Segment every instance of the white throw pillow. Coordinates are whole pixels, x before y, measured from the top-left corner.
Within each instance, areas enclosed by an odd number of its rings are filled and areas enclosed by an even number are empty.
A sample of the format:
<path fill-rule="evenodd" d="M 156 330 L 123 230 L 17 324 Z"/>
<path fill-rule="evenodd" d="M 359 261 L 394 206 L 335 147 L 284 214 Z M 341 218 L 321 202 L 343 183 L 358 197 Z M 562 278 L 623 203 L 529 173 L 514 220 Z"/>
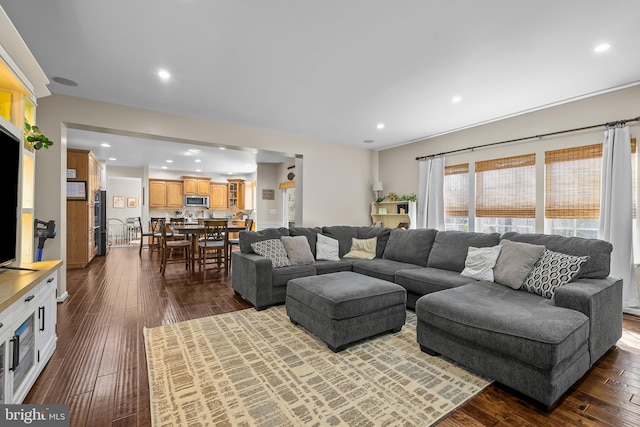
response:
<path fill-rule="evenodd" d="M 321 234 L 317 234 L 316 253 L 316 260 L 340 261 L 339 254 L 339 241 L 328 237 Z"/>
<path fill-rule="evenodd" d="M 493 269 L 503 246 L 497 245 L 498 246 L 477 248 L 478 247 L 469 247 L 467 256 L 465 262 L 465 267 L 461 274 L 463 276 L 472 278 L 477 280 L 494 281 L 494 276 Z"/>

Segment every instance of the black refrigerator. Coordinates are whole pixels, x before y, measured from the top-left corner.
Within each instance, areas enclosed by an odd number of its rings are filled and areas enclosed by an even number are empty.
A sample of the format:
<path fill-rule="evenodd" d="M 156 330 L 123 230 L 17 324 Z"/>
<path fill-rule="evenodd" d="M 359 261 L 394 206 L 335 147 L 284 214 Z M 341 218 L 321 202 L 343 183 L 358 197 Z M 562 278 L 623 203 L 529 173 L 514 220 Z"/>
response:
<path fill-rule="evenodd" d="M 94 230 L 95 244 L 97 248 L 97 256 L 106 256 L 108 251 L 107 238 L 107 223 L 106 212 L 107 208 L 106 191 L 100 190 L 96 193 L 95 204 L 95 219 Z"/>

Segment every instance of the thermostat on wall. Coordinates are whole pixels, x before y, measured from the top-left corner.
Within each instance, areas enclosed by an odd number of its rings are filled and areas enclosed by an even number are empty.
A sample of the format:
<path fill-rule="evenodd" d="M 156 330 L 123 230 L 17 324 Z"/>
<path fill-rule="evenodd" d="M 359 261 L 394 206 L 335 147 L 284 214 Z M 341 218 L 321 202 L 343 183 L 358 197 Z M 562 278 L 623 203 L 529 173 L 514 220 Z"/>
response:
<path fill-rule="evenodd" d="M 77 173 L 76 169 L 67 169 L 67 179 L 76 179 L 77 177 Z"/>

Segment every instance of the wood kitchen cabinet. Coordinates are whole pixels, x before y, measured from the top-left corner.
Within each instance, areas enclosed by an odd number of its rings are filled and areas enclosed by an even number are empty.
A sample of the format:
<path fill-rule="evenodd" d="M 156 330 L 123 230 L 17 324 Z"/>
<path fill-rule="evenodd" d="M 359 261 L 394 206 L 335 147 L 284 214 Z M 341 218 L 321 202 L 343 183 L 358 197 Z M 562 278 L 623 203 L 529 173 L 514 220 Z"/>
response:
<path fill-rule="evenodd" d="M 166 207 L 182 209 L 183 205 L 183 181 L 176 180 L 149 179 L 149 208 L 162 208 Z"/>
<path fill-rule="evenodd" d="M 211 181 L 210 178 L 196 177 L 183 176 L 183 189 L 184 195 L 209 196 L 210 192 L 210 185 Z"/>
<path fill-rule="evenodd" d="M 245 195 L 245 181 L 241 179 L 229 179 L 228 182 L 228 209 L 244 209 Z"/>
<path fill-rule="evenodd" d="M 226 183 L 212 182 L 210 185 L 210 209 L 227 209 L 228 190 L 228 186 Z"/>
<path fill-rule="evenodd" d="M 87 188 L 87 200 L 67 200 L 67 268 L 83 268 L 94 258 L 98 249 L 95 237 L 95 194 L 99 191 L 102 171 L 102 166 L 91 151 L 68 148 L 67 153 L 67 168 L 76 170 L 76 178 L 68 181 L 85 181 Z"/>

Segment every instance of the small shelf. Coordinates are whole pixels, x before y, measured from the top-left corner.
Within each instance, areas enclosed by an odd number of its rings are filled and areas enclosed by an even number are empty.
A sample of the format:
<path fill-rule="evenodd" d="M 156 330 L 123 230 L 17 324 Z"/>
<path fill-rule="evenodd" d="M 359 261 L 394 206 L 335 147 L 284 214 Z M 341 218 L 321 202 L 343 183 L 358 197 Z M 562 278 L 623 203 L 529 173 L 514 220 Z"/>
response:
<path fill-rule="evenodd" d="M 371 216 L 374 224 L 380 222 L 383 227 L 392 228 L 396 228 L 400 227 L 413 229 L 416 228 L 416 221 L 415 217 L 416 207 L 416 202 L 404 201 L 385 201 L 383 202 L 373 202 L 371 206 Z"/>

